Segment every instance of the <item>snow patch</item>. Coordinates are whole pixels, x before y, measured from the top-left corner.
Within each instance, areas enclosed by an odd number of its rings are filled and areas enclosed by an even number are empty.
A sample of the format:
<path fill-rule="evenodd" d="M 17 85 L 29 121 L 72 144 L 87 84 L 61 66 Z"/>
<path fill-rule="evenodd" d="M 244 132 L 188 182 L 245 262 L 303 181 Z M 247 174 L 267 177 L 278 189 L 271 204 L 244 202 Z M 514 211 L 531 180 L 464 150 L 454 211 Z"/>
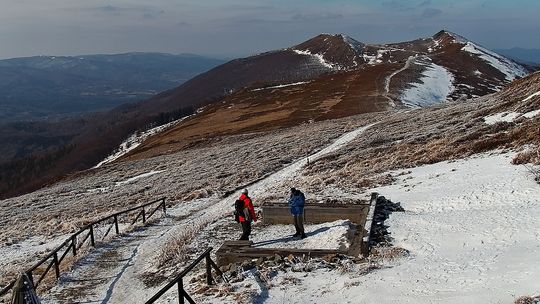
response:
<path fill-rule="evenodd" d="M 524 117 L 528 118 L 532 118 L 538 115 L 539 113 L 540 115 L 540 110 L 533 110 L 535 111 L 531 111 L 523 114 Z"/>
<path fill-rule="evenodd" d="M 515 112 L 503 112 L 499 113 L 484 117 L 484 122 L 489 125 L 491 125 L 495 124 L 499 122 L 511 122 L 521 115 L 521 113 Z"/>
<path fill-rule="evenodd" d="M 366 64 L 372 65 L 379 64 L 377 63 L 382 63 L 382 60 L 378 59 L 379 52 L 377 52 L 377 55 L 373 55 L 363 54 L 363 59 L 368 63 Z"/>
<path fill-rule="evenodd" d="M 528 74 L 524 67 L 516 63 L 511 60 L 491 51 L 481 47 L 471 42 L 466 42 L 462 49 L 463 50 L 468 52 L 479 56 L 483 60 L 504 74 L 506 78 L 506 80 L 511 81 L 518 77 L 522 77 Z"/>
<path fill-rule="evenodd" d="M 491 125 L 495 124 L 499 122 L 513 122 L 516 118 L 523 117 L 524 117 L 529 119 L 534 117 L 539 114 L 540 114 L 540 110 L 535 110 L 523 114 L 518 112 L 504 112 L 498 113 L 484 117 L 484 121 L 486 124 Z"/>
<path fill-rule="evenodd" d="M 129 136 L 125 141 L 121 143 L 117 151 L 110 155 L 93 167 L 94 168 L 98 168 L 105 164 L 112 162 L 117 159 L 135 149 L 147 139 L 152 136 L 165 130 L 194 115 L 190 115 L 185 117 L 184 117 L 166 124 L 152 128 L 143 132 L 137 132 Z"/>
<path fill-rule="evenodd" d="M 333 64 L 325 60 L 323 55 L 321 54 L 314 54 L 307 50 L 302 50 L 292 49 L 295 53 L 300 55 L 311 56 L 313 57 L 323 66 L 330 69 L 339 70 L 342 68 L 337 65 Z"/>
<path fill-rule="evenodd" d="M 522 100 L 524 102 L 529 100 L 536 96 L 540 95 L 540 91 L 535 93 L 534 93 L 529 96 L 526 98 Z"/>
<path fill-rule="evenodd" d="M 280 88 L 292 86 L 295 86 L 309 83 L 309 81 L 300 81 L 302 82 L 298 82 L 286 84 L 282 84 L 274 86 L 267 87 L 261 88 L 259 88 L 251 90 L 252 92 L 257 91 L 265 90 L 270 89 Z"/>
<path fill-rule="evenodd" d="M 347 235 L 351 222 L 348 220 L 337 220 L 337 221 L 311 225 L 304 225 L 305 231 L 308 237 L 304 239 L 290 237 L 294 232 L 294 225 L 271 225 L 255 231 L 250 239 L 254 242 L 254 247 L 277 248 L 315 249 L 348 249 L 350 245 Z"/>
<path fill-rule="evenodd" d="M 411 83 L 412 87 L 404 90 L 401 96 L 401 99 L 404 104 L 411 107 L 418 107 L 427 106 L 443 102 L 447 100 L 449 94 L 455 89 L 453 84 L 454 78 L 453 74 L 443 67 L 430 62 L 426 66 L 426 70 L 422 73 L 422 77 L 419 79 L 421 83 Z"/>
<path fill-rule="evenodd" d="M 166 170 L 154 170 L 156 171 L 152 171 L 135 176 L 127 179 L 127 180 L 115 183 L 116 186 L 128 184 L 136 181 L 139 179 L 151 176 L 165 171 Z"/>

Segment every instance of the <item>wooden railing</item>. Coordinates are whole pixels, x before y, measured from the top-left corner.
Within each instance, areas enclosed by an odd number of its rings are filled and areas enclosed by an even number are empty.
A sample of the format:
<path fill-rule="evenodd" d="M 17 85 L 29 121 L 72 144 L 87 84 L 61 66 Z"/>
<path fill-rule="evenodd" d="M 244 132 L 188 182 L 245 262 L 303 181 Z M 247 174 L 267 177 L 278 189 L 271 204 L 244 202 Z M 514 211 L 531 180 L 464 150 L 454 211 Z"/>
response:
<path fill-rule="evenodd" d="M 189 272 L 195 268 L 198 263 L 205 259 L 206 263 L 206 278 L 208 286 L 213 284 L 213 280 L 211 272 L 213 267 L 217 274 L 225 280 L 223 274 L 218 267 L 211 258 L 210 255 L 212 248 L 210 247 L 177 276 L 175 279 L 170 282 L 165 286 L 157 293 L 150 299 L 145 304 L 151 304 L 155 302 L 164 294 L 171 288 L 175 285 L 177 285 L 178 295 L 178 299 L 180 304 L 184 304 L 186 299 L 190 304 L 195 304 L 194 300 L 193 300 L 185 290 L 184 287 L 183 279 Z"/>
<path fill-rule="evenodd" d="M 118 218 L 122 215 L 135 211 L 140 210 L 131 223 L 133 226 L 142 216 L 142 223 L 145 223 L 158 209 L 162 209 L 163 213 L 166 213 L 165 197 L 136 207 L 135 207 L 115 213 L 86 225 L 77 232 L 73 234 L 59 246 L 50 253 L 44 257 L 36 264 L 25 271 L 31 281 L 36 289 L 53 267 L 56 279 L 60 278 L 61 263 L 71 251 L 73 258 L 89 238 L 91 247 L 95 247 L 96 241 L 96 237 L 95 228 L 101 224 L 108 224 L 110 225 L 101 238 L 104 240 L 114 226 L 116 235 L 120 234 L 119 223 Z M 15 279 L 0 291 L 0 297 L 9 292 L 15 284 Z M 156 205 L 151 211 L 147 214 L 147 208 L 152 205 Z M 36 271 L 44 265 L 47 265 L 43 272 Z"/>

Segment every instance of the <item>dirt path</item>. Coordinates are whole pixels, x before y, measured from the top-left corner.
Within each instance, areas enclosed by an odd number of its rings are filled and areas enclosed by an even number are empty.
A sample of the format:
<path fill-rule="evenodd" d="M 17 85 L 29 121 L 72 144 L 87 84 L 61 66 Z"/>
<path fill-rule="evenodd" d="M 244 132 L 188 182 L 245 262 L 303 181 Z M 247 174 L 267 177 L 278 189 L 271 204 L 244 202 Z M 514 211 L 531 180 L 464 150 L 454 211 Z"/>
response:
<path fill-rule="evenodd" d="M 43 297 L 43 303 L 74 302 L 95 303 L 142 303 L 158 290 L 162 284 L 154 287 L 148 287 L 141 279 L 144 275 L 155 271 L 155 262 L 159 249 L 179 237 L 189 239 L 195 236 L 201 229 L 228 215 L 231 203 L 231 197 L 238 197 L 239 193 L 234 193 L 223 199 L 211 198 L 200 202 L 186 211 L 181 204 L 168 212 L 175 217 L 169 216 L 156 224 L 145 227 L 132 233 L 125 237 L 98 248 L 76 264 L 72 272 L 62 277 L 60 283 Z M 283 180 L 294 178 L 303 166 L 345 146 L 372 125 L 356 129 L 341 136 L 328 146 L 318 152 L 297 161 L 250 186 L 250 193 L 255 197 L 264 193 Z M 180 214 L 182 211 L 190 215 Z"/>
<path fill-rule="evenodd" d="M 386 78 L 384 82 L 384 89 L 383 96 L 388 99 L 391 106 L 395 108 L 396 107 L 396 103 L 393 99 L 389 97 L 390 85 L 391 79 L 396 75 L 408 69 L 411 63 L 415 58 L 415 56 L 409 56 L 409 57 L 403 67 L 398 70 L 395 71 Z"/>

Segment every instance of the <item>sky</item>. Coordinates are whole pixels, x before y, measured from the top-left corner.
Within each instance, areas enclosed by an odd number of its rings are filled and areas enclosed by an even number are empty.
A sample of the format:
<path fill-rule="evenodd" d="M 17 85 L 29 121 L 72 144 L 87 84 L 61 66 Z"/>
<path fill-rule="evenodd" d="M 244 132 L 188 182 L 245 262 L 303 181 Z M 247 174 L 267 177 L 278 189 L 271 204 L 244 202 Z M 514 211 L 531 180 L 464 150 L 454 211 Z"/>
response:
<path fill-rule="evenodd" d="M 364 43 L 380 43 L 397 42 L 430 36 L 442 29 L 447 29 L 491 49 L 516 47 L 540 49 L 540 0 L 457 0 L 453 1 L 431 0 L 398 1 L 394 0 L 187 0 L 0 0 L 0 58 L 7 58 L 40 55 L 75 55 L 145 51 L 173 53 L 191 53 L 215 57 L 230 58 L 247 56 L 265 51 L 287 47 L 300 43 L 320 33 L 344 33 Z"/>

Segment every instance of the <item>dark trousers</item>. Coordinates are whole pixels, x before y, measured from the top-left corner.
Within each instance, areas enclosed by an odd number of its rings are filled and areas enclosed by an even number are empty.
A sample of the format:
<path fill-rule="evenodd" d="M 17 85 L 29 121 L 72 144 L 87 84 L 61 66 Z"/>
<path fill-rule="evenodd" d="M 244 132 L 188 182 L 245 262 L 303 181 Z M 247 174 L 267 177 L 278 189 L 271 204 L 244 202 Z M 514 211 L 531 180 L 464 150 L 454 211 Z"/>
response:
<path fill-rule="evenodd" d="M 304 233 L 303 215 L 301 214 L 297 215 L 293 215 L 295 228 L 296 230 L 296 234 L 303 235 Z"/>
<path fill-rule="evenodd" d="M 243 221 L 245 222 L 240 222 L 242 227 L 242 234 L 240 240 L 249 240 L 249 236 L 251 233 L 251 222 L 249 221 Z"/>

